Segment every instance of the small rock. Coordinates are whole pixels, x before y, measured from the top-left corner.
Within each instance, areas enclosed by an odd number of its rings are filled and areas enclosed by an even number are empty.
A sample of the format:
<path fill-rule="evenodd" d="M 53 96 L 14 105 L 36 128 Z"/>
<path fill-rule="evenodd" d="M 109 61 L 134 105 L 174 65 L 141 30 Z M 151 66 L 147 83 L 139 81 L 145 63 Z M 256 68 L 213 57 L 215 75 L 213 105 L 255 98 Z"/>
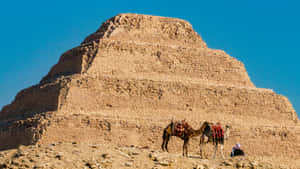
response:
<path fill-rule="evenodd" d="M 240 162 L 237 162 L 236 164 L 236 168 L 240 168 L 244 165 Z"/>
<path fill-rule="evenodd" d="M 153 166 L 152 169 L 160 169 L 160 167 L 158 166 Z"/>
<path fill-rule="evenodd" d="M 168 159 L 168 156 L 164 155 L 159 155 L 157 156 L 156 157 L 156 161 L 163 161 Z"/>
<path fill-rule="evenodd" d="M 139 155 L 140 153 L 136 150 L 131 150 L 127 153 L 130 155 Z"/>
<path fill-rule="evenodd" d="M 232 162 L 228 161 L 224 161 L 223 164 L 225 166 L 232 166 L 234 164 Z"/>
<path fill-rule="evenodd" d="M 21 164 L 17 161 L 12 161 L 12 164 L 16 166 L 19 166 Z"/>
<path fill-rule="evenodd" d="M 35 160 L 31 158 L 29 158 L 30 163 L 31 162 L 35 162 Z"/>
<path fill-rule="evenodd" d="M 30 168 L 31 167 L 27 164 L 24 164 L 25 169 L 26 168 Z"/>
<path fill-rule="evenodd" d="M 48 146 L 47 149 L 51 151 L 54 151 L 54 146 L 52 144 Z"/>
<path fill-rule="evenodd" d="M 112 161 L 108 159 L 102 162 L 105 163 L 111 164 L 112 162 Z"/>
<path fill-rule="evenodd" d="M 44 165 L 40 163 L 36 163 L 33 168 L 36 169 L 43 168 L 44 166 Z"/>
<path fill-rule="evenodd" d="M 103 158 L 108 159 L 106 158 L 111 158 L 111 156 L 107 153 L 105 153 L 101 155 Z"/>
<path fill-rule="evenodd" d="M 158 155 L 159 157 L 158 153 L 152 152 L 154 153 L 149 153 L 149 155 L 148 155 L 150 159 L 152 159 L 154 161 L 158 161 Z"/>
<path fill-rule="evenodd" d="M 23 145 L 19 145 L 18 150 L 23 150 L 27 147 Z"/>
<path fill-rule="evenodd" d="M 0 166 L 0 168 L 8 168 L 7 164 L 3 163 L 1 163 Z"/>
<path fill-rule="evenodd" d="M 61 160 L 62 158 L 62 156 L 60 155 L 56 155 L 55 158 L 58 158 L 56 159 Z"/>
<path fill-rule="evenodd" d="M 149 149 L 151 147 L 147 146 L 144 146 L 140 148 L 144 149 Z"/>
<path fill-rule="evenodd" d="M 206 168 L 202 165 L 197 165 L 197 166 L 193 168 L 195 169 L 204 169 Z"/>
<path fill-rule="evenodd" d="M 133 164 L 130 162 L 126 162 L 124 165 L 127 167 L 131 167 Z"/>
<path fill-rule="evenodd" d="M 251 167 L 255 167 L 259 164 L 255 161 L 251 161 L 250 163 Z"/>
<path fill-rule="evenodd" d="M 130 158 L 130 156 L 126 154 L 125 153 L 120 151 L 119 154 L 123 156 L 123 157 Z"/>
<path fill-rule="evenodd" d="M 203 164 L 204 169 L 205 168 L 209 168 L 209 165 L 207 164 Z"/>
<path fill-rule="evenodd" d="M 163 166 L 169 166 L 170 165 L 169 161 L 165 160 L 161 161 L 160 161 L 157 163 Z"/>
<path fill-rule="evenodd" d="M 89 168 L 96 168 L 96 164 L 92 161 L 88 161 L 90 162 L 86 162 L 85 166 L 87 166 Z"/>

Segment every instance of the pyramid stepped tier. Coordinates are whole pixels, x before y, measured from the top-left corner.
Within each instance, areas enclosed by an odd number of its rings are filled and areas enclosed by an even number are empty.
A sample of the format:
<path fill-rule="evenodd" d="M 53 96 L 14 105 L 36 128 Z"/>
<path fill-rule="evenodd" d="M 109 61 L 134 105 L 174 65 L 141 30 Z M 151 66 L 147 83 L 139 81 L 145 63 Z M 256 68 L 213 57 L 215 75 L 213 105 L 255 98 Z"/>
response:
<path fill-rule="evenodd" d="M 173 76 L 168 78 L 164 77 L 161 78 L 151 79 L 151 75 L 146 79 L 127 76 L 118 77 L 110 76 L 91 76 L 83 75 L 79 77 L 72 76 L 73 79 L 66 78 L 42 85 L 37 85 L 25 90 L 16 96 L 16 100 L 10 105 L 3 108 L 1 115 L 2 120 L 17 116 L 25 116 L 34 113 L 49 111 L 95 111 L 110 108 L 117 108 L 121 109 L 126 108 L 132 109 L 137 108 L 173 109 L 191 110 L 196 108 L 213 114 L 219 112 L 225 112 L 229 114 L 242 114 L 246 116 L 258 116 L 262 118 L 287 121 L 293 121 L 297 120 L 297 116 L 292 106 L 286 97 L 280 95 L 276 95 L 272 90 L 249 87 L 230 86 L 222 84 L 208 83 L 210 82 Z"/>
<path fill-rule="evenodd" d="M 141 42 L 147 42 L 153 44 L 170 45 L 168 44 L 183 46 L 190 46 L 198 48 L 207 48 L 206 44 L 201 38 L 193 29 L 190 23 L 186 21 L 178 19 L 172 18 L 154 16 L 133 14 L 120 14 L 110 19 L 103 23 L 99 29 L 93 34 L 89 36 L 84 40 L 83 44 L 88 43 L 94 42 L 98 43 L 102 39 L 107 39 L 128 41 Z"/>
<path fill-rule="evenodd" d="M 88 76 L 86 77 L 72 80 L 69 86 L 68 93 L 61 109 L 64 112 L 80 111 L 89 112 L 93 112 L 98 110 L 115 109 L 163 109 L 172 111 L 175 110 L 184 110 L 190 112 L 190 114 L 199 114 L 199 112 L 194 112 L 193 109 L 213 114 L 221 112 L 229 114 L 238 115 L 253 116 L 273 120 L 294 122 L 297 118 L 292 106 L 284 96 L 276 95 L 272 90 L 263 89 L 240 87 L 236 87 L 223 85 L 207 84 L 186 79 L 170 79 L 172 78 L 158 80 L 140 79 L 136 79 L 125 77 L 120 78 L 103 76 L 95 77 Z"/>
<path fill-rule="evenodd" d="M 222 83 L 232 85 L 255 87 L 250 80 L 242 63 L 226 54 L 224 51 L 205 48 L 194 48 L 178 46 L 164 46 L 152 44 L 119 41 L 107 40 L 101 40 L 99 44 L 82 45 L 67 52 L 62 56 L 58 64 L 54 66 L 46 77 L 41 82 L 45 82 L 63 75 L 67 75 L 79 73 L 87 73 L 91 75 L 99 74 L 104 75 L 114 75 L 118 74 L 123 75 L 133 74 L 136 76 L 143 76 L 147 75 L 159 76 L 170 75 L 187 77 L 205 80 L 217 83 Z"/>
<path fill-rule="evenodd" d="M 220 112 L 213 115 L 209 113 L 196 109 L 194 111 L 180 110 L 153 109 L 147 108 L 125 109 L 110 109 L 108 104 L 108 109 L 97 111 L 73 111 L 72 113 L 60 111 L 55 113 L 51 112 L 51 117 L 47 114 L 36 119 L 30 118 L 14 122 L 7 130 L 3 130 L 0 135 L 1 141 L 1 149 L 4 145 L 11 148 L 15 144 L 33 144 L 35 143 L 48 145 L 52 143 L 63 142 L 71 142 L 95 144 L 95 143 L 112 144 L 125 146 L 134 145 L 142 147 L 146 146 L 156 150 L 160 150 L 162 131 L 168 124 L 172 118 L 181 119 L 185 118 L 193 128 L 199 128 L 204 120 L 213 121 L 221 121 L 221 124 L 226 124 L 232 126 L 230 139 L 226 141 L 224 152 L 229 153 L 233 145 L 238 141 L 243 146 L 248 156 L 259 156 L 276 158 L 282 160 L 288 158 L 297 159 L 300 151 L 299 141 L 300 127 L 290 124 L 274 123 L 274 121 L 252 116 L 232 115 Z M 182 140 L 174 138 L 170 140 L 169 148 L 170 152 L 181 152 Z M 189 152 L 193 154 L 199 153 L 199 137 L 196 137 L 191 140 L 190 145 Z M 213 152 L 212 149 L 206 149 L 211 156 Z M 10 135 L 13 131 L 13 136 Z"/>
<path fill-rule="evenodd" d="M 135 14 L 120 14 L 108 20 L 94 33 L 87 37 L 81 45 L 64 53 L 39 84 L 28 88 L 18 93 L 13 102 L 2 109 L 0 113 L 0 135 L 1 149 L 13 148 L 21 144 L 27 145 L 36 143 L 45 144 L 62 141 L 67 142 L 75 141 L 84 143 L 103 142 L 125 145 L 135 144 L 143 146 L 149 146 L 156 149 L 160 148 L 162 129 L 173 119 L 186 119 L 194 126 L 198 128 L 203 121 L 219 122 L 232 126 L 232 135 L 225 146 L 225 150 L 230 152 L 231 146 L 238 142 L 248 148 L 247 155 L 267 157 L 271 156 L 280 160 L 287 158 L 295 158 L 300 155 L 299 119 L 292 105 L 286 97 L 277 94 L 269 89 L 256 88 L 251 81 L 243 64 L 223 51 L 208 48 L 205 43 L 188 22 L 179 19 Z M 181 151 L 182 142 L 178 140 L 169 145 L 173 151 Z M 198 139 L 193 139 L 191 145 L 191 151 L 198 151 Z"/>

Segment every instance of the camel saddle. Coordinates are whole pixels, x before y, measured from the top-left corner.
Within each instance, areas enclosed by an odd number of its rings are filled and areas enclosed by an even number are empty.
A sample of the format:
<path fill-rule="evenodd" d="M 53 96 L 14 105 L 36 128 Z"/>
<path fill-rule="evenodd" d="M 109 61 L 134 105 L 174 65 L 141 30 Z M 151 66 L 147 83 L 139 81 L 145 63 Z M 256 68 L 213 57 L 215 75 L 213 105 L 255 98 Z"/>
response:
<path fill-rule="evenodd" d="M 223 138 L 224 136 L 224 131 L 220 124 L 216 124 L 218 125 L 213 125 L 212 128 L 213 134 L 213 138 Z"/>
<path fill-rule="evenodd" d="M 185 130 L 189 128 L 189 124 L 184 120 L 180 121 L 176 121 L 174 124 L 174 135 L 179 136 L 183 136 Z"/>

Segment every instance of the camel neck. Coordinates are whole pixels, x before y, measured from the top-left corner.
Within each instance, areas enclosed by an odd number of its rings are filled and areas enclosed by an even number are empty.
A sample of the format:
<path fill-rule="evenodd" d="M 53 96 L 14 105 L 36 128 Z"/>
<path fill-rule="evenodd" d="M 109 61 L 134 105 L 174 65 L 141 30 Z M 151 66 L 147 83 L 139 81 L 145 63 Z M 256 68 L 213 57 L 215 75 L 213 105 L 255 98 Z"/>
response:
<path fill-rule="evenodd" d="M 192 129 L 192 134 L 191 135 L 192 137 L 195 136 L 201 135 L 203 133 L 206 126 L 206 123 L 205 123 L 197 130 Z"/>

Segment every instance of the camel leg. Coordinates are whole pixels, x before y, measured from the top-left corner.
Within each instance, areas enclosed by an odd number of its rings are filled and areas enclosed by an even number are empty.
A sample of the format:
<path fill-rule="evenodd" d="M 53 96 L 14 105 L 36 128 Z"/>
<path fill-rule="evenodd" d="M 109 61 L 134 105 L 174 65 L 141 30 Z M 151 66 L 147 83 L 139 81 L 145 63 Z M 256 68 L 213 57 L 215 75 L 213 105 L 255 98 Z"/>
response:
<path fill-rule="evenodd" d="M 165 151 L 164 147 L 166 146 L 167 138 L 168 140 L 168 135 L 166 131 L 167 130 L 164 130 L 163 135 L 162 139 L 163 138 L 162 146 L 161 144 L 162 151 Z"/>
<path fill-rule="evenodd" d="M 223 144 L 220 144 L 220 151 L 222 159 L 225 159 L 223 152 Z"/>
<path fill-rule="evenodd" d="M 215 144 L 214 148 L 214 152 L 213 159 L 215 159 L 217 150 L 218 148 L 218 144 Z"/>
<path fill-rule="evenodd" d="M 163 135 L 163 141 L 161 147 L 162 151 L 164 151 L 165 139 Z"/>
<path fill-rule="evenodd" d="M 163 151 L 167 150 L 165 151 L 169 152 L 168 149 L 168 144 L 170 139 L 170 135 L 166 133 L 166 134 L 163 135 L 163 143 L 161 144 L 161 148 Z"/>
<path fill-rule="evenodd" d="M 166 150 L 164 148 L 166 144 L 165 142 L 167 141 L 163 140 L 163 142 L 161 146 L 163 152 L 164 151 Z"/>
<path fill-rule="evenodd" d="M 163 134 L 163 142 L 161 146 L 162 150 L 165 151 L 165 149 L 168 153 L 168 147 L 167 149 L 168 143 L 169 142 L 171 135 L 172 137 L 172 131 L 171 126 L 168 126 L 168 127 L 164 129 Z"/>
<path fill-rule="evenodd" d="M 188 156 L 188 149 L 189 139 L 188 138 L 184 140 L 183 149 L 183 156 L 189 157 Z"/>
<path fill-rule="evenodd" d="M 170 137 L 169 135 L 166 139 L 165 144 L 165 149 L 168 153 L 168 143 L 170 139 Z"/>
<path fill-rule="evenodd" d="M 204 138 L 202 135 L 200 138 L 200 158 L 204 159 L 203 158 L 205 157 L 203 155 L 204 151 L 203 153 L 204 143 Z"/>
<path fill-rule="evenodd" d="M 203 159 L 203 145 L 204 144 L 200 143 L 200 158 Z"/>
<path fill-rule="evenodd" d="M 185 153 L 185 142 L 184 140 L 183 149 L 183 154 L 182 154 L 184 157 Z"/>

